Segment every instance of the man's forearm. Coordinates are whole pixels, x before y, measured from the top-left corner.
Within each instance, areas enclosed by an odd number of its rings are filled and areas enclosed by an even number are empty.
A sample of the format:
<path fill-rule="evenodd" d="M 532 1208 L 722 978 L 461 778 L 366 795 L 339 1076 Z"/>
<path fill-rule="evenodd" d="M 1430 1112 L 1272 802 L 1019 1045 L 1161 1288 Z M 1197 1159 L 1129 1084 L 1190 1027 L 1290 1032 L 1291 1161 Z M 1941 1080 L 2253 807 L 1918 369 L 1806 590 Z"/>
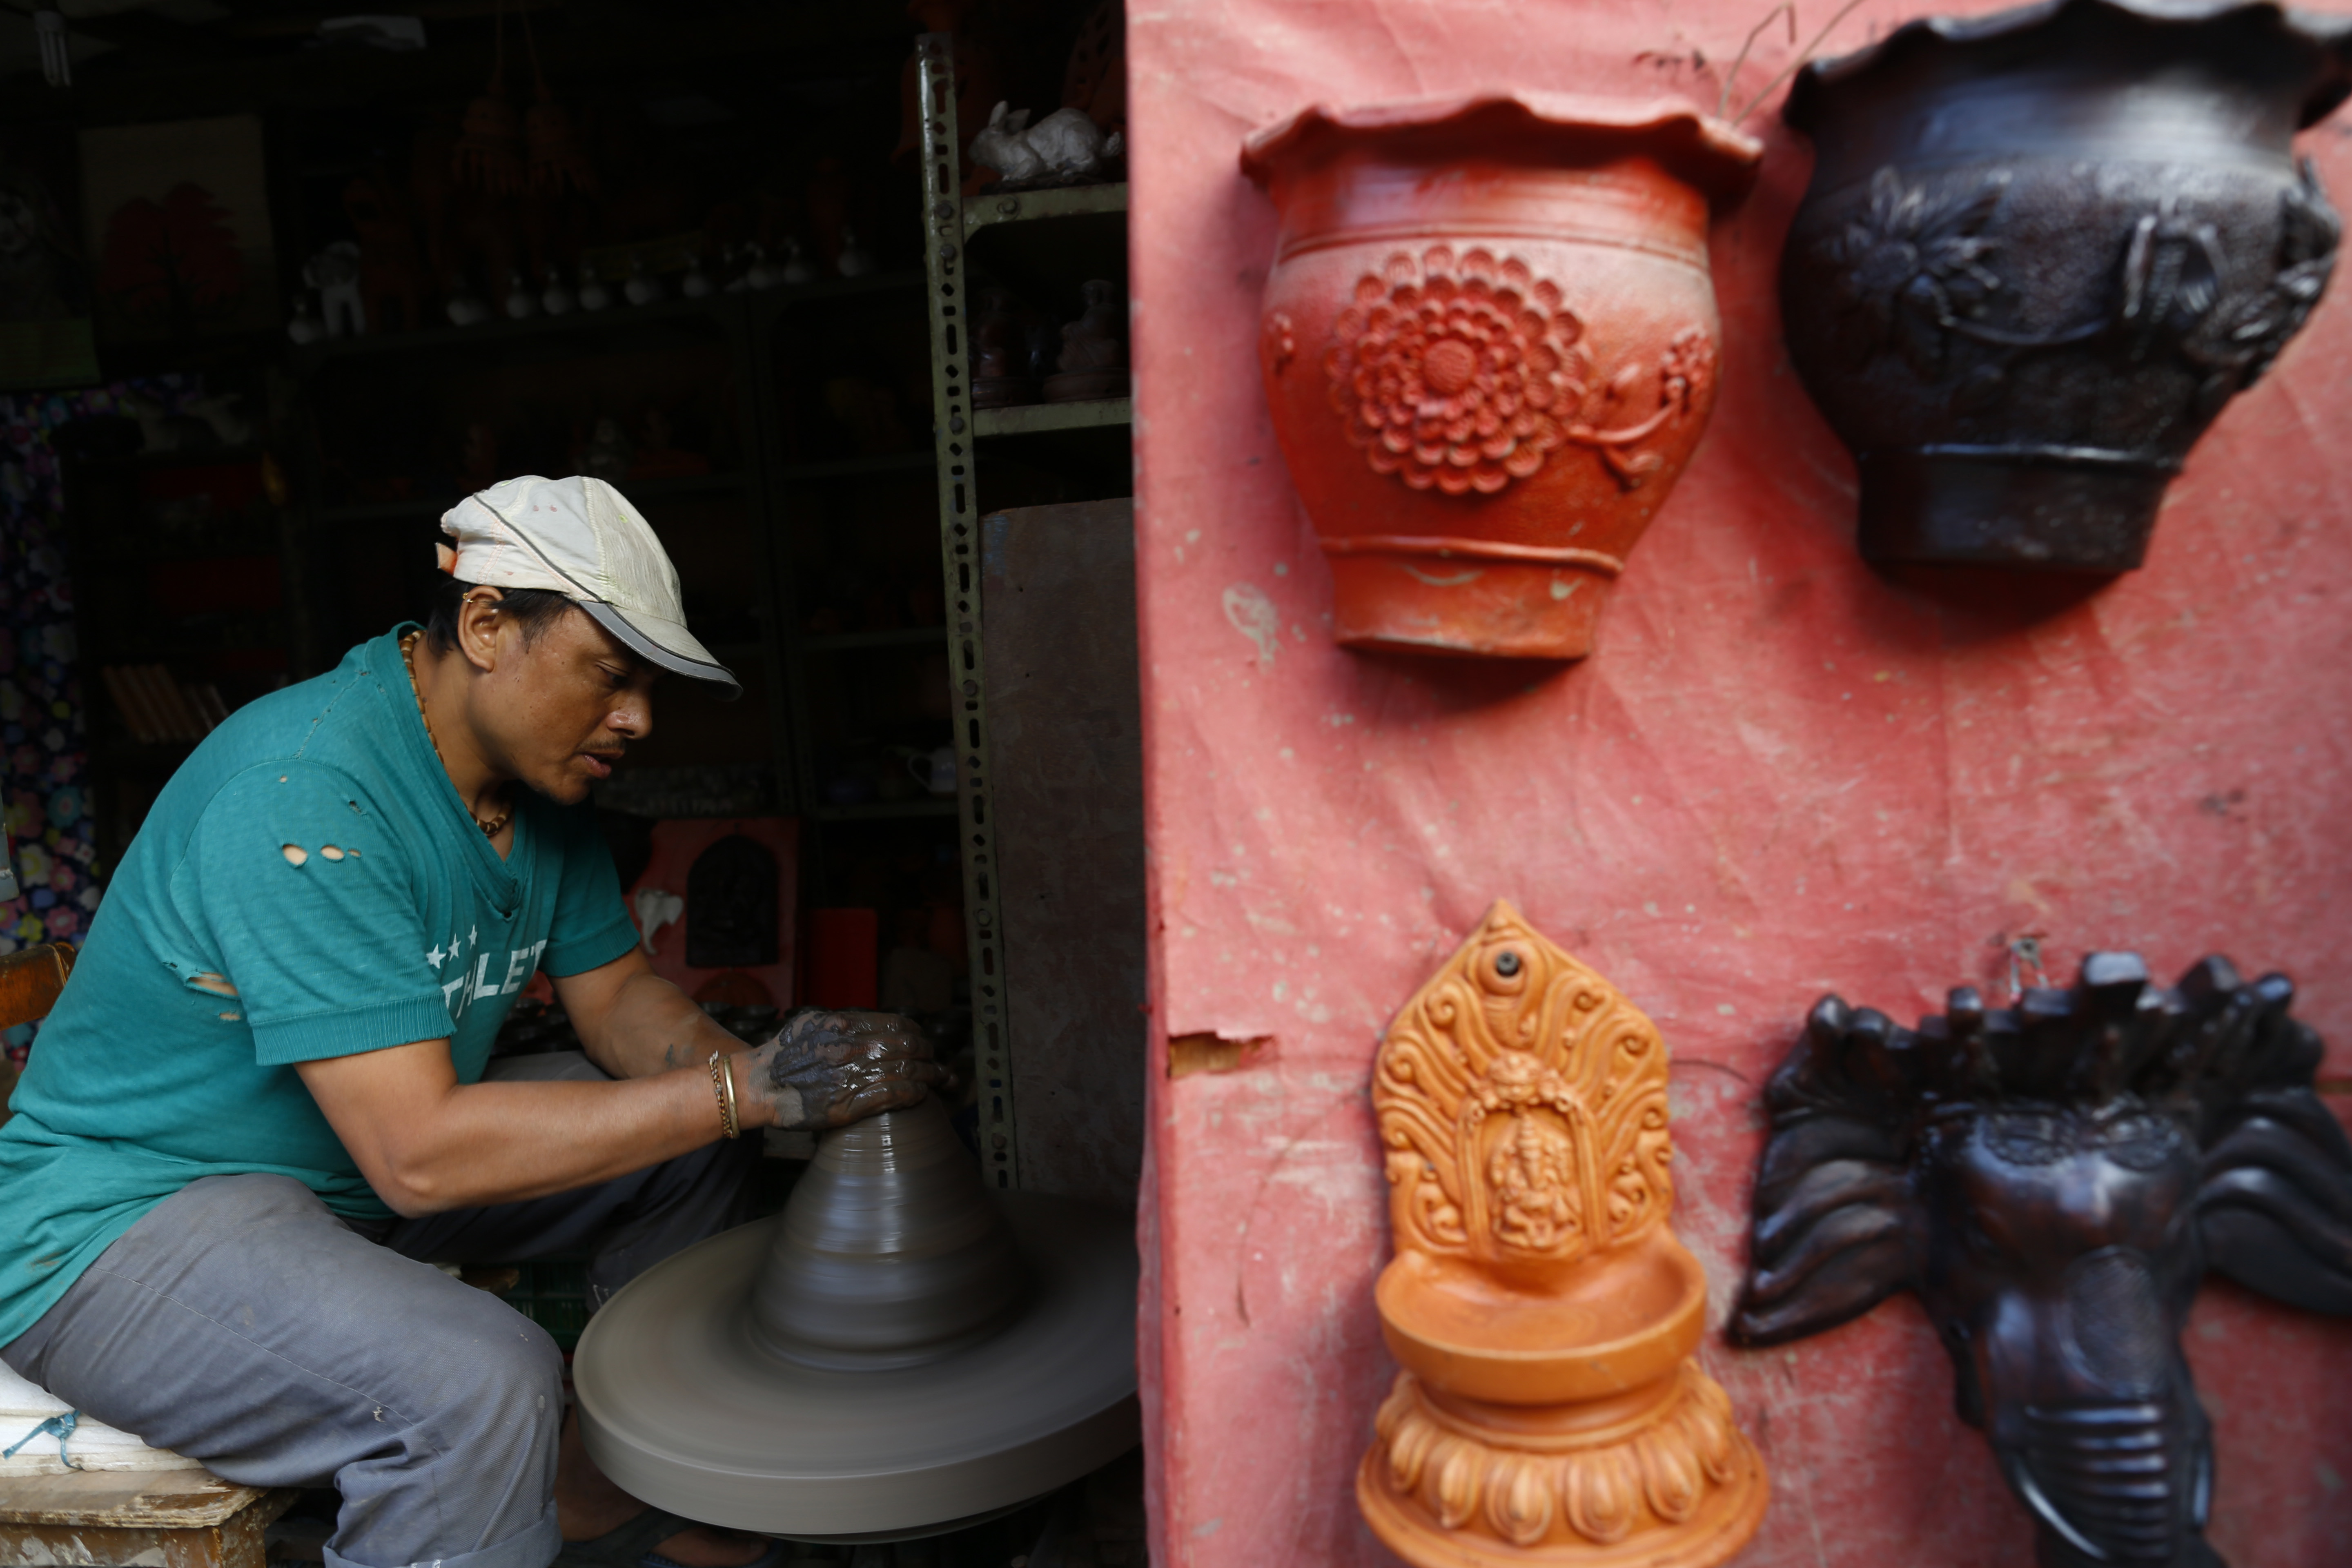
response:
<path fill-rule="evenodd" d="M 706 1069 L 660 1075 L 628 1084 L 490 1082 L 453 1088 L 426 1134 L 415 1140 L 378 1194 L 402 1213 L 430 1213 L 537 1197 L 610 1180 L 691 1152 L 717 1140 L 722 1125 L 714 1087 Z"/>
<path fill-rule="evenodd" d="M 446 1040 L 298 1064 L 298 1071 L 370 1184 L 387 1205 L 404 1216 L 527 1199 L 612 1179 L 708 1145 L 723 1133 L 722 1093 L 704 1064 L 622 1083 L 510 1081 L 460 1084 L 451 1069 Z M 734 1082 L 739 1125 L 748 1132 L 772 1122 L 768 1104 L 745 1090 L 757 1072 L 751 1053 L 730 1053 L 722 1062 Z"/>
<path fill-rule="evenodd" d="M 713 1051 L 730 1052 L 743 1049 L 741 1043 L 717 1024 L 677 985 L 646 970 L 628 975 L 617 987 L 601 1016 L 574 1019 L 586 1055 L 602 1069 L 616 1078 L 640 1079 L 682 1067 L 703 1067 Z"/>

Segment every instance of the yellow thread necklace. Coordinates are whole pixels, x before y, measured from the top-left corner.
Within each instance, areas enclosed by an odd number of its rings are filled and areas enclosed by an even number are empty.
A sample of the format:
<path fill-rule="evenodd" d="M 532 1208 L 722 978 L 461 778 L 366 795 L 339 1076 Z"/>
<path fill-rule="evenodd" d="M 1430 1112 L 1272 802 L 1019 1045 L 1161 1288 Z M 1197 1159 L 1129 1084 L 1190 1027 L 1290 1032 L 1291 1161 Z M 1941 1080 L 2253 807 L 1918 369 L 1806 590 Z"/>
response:
<path fill-rule="evenodd" d="M 424 634 L 421 630 L 409 632 L 401 639 L 400 647 L 422 721 L 436 758 L 446 771 L 446 763 L 433 731 L 425 709 L 415 665 L 415 648 Z M 493 818 L 486 819 L 473 814 L 468 806 L 468 815 L 486 837 L 493 838 L 513 817 L 513 808 L 510 802 L 507 809 Z"/>

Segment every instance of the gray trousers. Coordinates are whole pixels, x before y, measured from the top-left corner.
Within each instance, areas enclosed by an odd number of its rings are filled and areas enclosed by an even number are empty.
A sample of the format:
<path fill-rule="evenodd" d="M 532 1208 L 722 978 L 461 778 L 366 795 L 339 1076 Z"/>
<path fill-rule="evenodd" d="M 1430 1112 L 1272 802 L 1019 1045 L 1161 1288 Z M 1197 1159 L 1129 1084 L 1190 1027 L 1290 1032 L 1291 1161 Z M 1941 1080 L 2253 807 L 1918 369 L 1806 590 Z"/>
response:
<path fill-rule="evenodd" d="M 339 1220 L 300 1183 L 269 1174 L 211 1177 L 191 1184 L 135 1224 L 24 1334 L 0 1351 L 0 1360 L 94 1418 L 201 1461 L 226 1479 L 252 1486 L 336 1486 L 342 1499 L 327 1568 L 547 1568 L 561 1545 L 552 1495 L 563 1403 L 562 1358 L 545 1331 L 499 1300 L 430 1266 L 430 1262 L 497 1263 L 586 1250 L 597 1303 L 652 1263 L 742 1221 L 758 1144 L 749 1142 L 719 1144 L 609 1183 L 536 1200 L 363 1226 Z M 573 1052 L 496 1064 L 501 1078 L 602 1078 L 594 1067 Z"/>

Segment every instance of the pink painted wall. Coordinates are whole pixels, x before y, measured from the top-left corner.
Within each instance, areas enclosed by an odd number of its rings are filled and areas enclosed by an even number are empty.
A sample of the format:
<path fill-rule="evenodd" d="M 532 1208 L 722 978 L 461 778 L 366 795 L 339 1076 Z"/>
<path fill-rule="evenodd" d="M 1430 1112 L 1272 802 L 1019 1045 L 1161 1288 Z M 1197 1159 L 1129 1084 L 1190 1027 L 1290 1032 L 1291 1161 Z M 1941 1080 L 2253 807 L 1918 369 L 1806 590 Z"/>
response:
<path fill-rule="evenodd" d="M 2352 447 L 2352 287 L 2343 282 L 2268 382 L 2233 404 L 2174 488 L 2147 569 L 2073 600 L 2010 581 L 1937 599 L 1876 578 L 1853 552 L 1853 469 L 1789 370 L 1774 303 L 1776 260 L 1811 155 L 1766 110 L 1748 123 L 1769 142 L 1759 188 L 1714 234 L 1727 375 L 1711 432 L 1614 593 L 1595 658 L 1558 672 L 1356 657 L 1327 640 L 1329 584 L 1270 431 L 1255 362 L 1257 305 L 1276 228 L 1270 205 L 1235 170 L 1242 138 L 1303 106 L 1495 88 L 1690 94 L 1707 105 L 1763 1 L 1129 0 L 1142 655 L 1152 888 L 1152 1077 L 1144 1341 L 1157 1561 L 1165 1568 L 1388 1562 L 1357 1519 L 1350 1479 L 1389 1377 L 1370 1291 L 1389 1244 L 1367 1084 L 1379 1030 L 1495 897 L 1506 896 L 1646 1008 L 1674 1048 L 1679 1230 L 1710 1268 L 1718 1323 L 1737 1287 L 1759 1123 L 1755 1091 L 1825 989 L 1910 1018 L 1963 980 L 2007 991 L 2006 937 L 2043 932 L 2063 981 L 2091 947 L 2135 947 L 2168 976 L 2210 949 L 2293 974 L 2341 1073 L 2352 1065 L 2352 542 L 2342 456 Z M 1769 1460 L 1775 1499 L 1746 1563 L 1969 1568 L 2030 1562 L 2029 1533 L 1979 1437 L 1952 1416 L 1948 1364 L 1910 1299 L 1785 1352 L 1704 1351 Z M 2352 1560 L 2352 1324 L 2315 1321 L 2215 1284 L 2200 1303 L 2189 1348 L 2220 1442 L 2214 1542 L 2238 1568 L 2335 1568 Z M 1165 1038 L 1202 1031 L 1273 1042 L 1241 1070 L 1164 1078 Z M 2305 139 L 2339 202 L 2352 198 L 2352 142 L 2333 124 Z M 1830 43 L 1850 47 L 1912 14 L 1895 0 L 1867 0 Z M 1791 56 L 1777 31 L 1741 73 L 1738 97 L 1755 93 Z M 1244 634 L 1257 595 L 1280 617 L 1266 647 Z"/>

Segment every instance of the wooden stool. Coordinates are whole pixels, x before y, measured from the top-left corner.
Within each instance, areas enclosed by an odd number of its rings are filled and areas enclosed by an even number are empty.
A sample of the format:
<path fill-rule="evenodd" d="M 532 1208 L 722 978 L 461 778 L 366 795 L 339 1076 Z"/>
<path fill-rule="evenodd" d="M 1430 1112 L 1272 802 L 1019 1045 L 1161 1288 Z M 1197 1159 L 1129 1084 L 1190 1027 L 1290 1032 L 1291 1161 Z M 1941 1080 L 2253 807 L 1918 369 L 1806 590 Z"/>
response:
<path fill-rule="evenodd" d="M 232 1484 L 201 1469 L 95 1471 L 0 1478 L 0 1568 L 265 1568 L 264 1531 L 298 1500 L 298 1489 L 257 1489 Z"/>

